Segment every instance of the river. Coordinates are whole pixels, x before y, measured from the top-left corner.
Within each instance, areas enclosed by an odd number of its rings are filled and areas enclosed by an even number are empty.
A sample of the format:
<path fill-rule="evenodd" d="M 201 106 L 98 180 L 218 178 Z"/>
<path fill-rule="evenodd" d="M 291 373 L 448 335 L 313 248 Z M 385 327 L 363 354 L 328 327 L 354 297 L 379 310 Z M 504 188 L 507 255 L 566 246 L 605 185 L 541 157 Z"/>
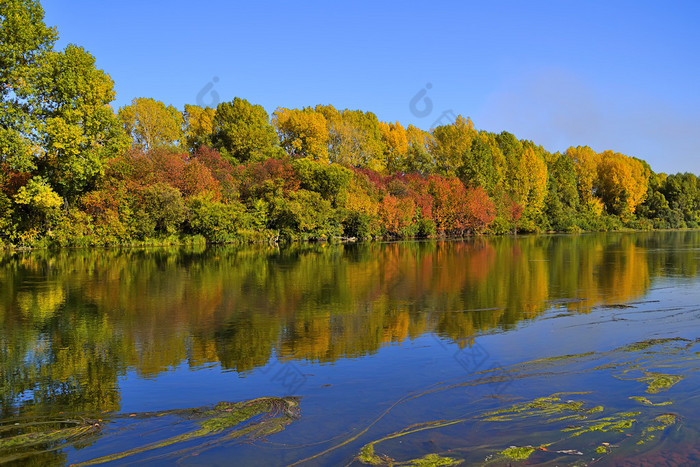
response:
<path fill-rule="evenodd" d="M 386 465 L 519 465 L 700 465 L 700 394 L 698 376 L 700 325 L 700 231 L 501 237 L 385 243 L 295 245 L 290 247 L 206 247 L 0 252 L 0 461 L 45 465 L 93 463 L 172 465 Z"/>

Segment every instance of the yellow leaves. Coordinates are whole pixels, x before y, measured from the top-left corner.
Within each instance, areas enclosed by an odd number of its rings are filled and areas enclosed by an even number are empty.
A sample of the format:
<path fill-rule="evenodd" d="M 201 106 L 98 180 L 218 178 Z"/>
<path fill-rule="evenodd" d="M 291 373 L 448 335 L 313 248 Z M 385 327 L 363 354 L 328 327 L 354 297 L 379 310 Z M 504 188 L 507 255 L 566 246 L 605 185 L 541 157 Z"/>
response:
<path fill-rule="evenodd" d="M 526 213 L 531 216 L 541 213 L 544 207 L 547 190 L 547 166 L 545 162 L 532 148 L 527 147 L 520 158 L 518 165 L 518 169 L 513 182 L 514 191 L 517 196 L 517 201 L 525 207 Z"/>
<path fill-rule="evenodd" d="M 327 121 L 323 114 L 308 108 L 303 110 L 294 109 L 278 108 L 273 115 L 273 123 L 280 136 L 282 147 L 293 157 L 309 157 L 315 160 L 328 162 L 328 146 L 329 134 Z"/>
<path fill-rule="evenodd" d="M 46 123 L 45 130 L 50 142 L 47 148 L 47 154 L 51 157 L 57 157 L 60 155 L 65 155 L 71 157 L 77 156 L 82 152 L 84 145 L 88 142 L 87 138 L 84 134 L 82 128 L 78 125 L 68 123 L 65 119 L 59 118 L 49 118 Z"/>
<path fill-rule="evenodd" d="M 573 160 L 578 182 L 578 189 L 581 202 L 585 205 L 590 204 L 594 197 L 593 192 L 594 184 L 597 178 L 597 171 L 599 155 L 589 147 L 571 147 L 565 152 Z"/>
<path fill-rule="evenodd" d="M 16 203 L 30 206 L 42 212 L 45 212 L 60 207 L 62 203 L 62 199 L 50 186 L 42 177 L 35 177 L 29 181 L 27 185 L 20 188 L 15 196 Z"/>
<path fill-rule="evenodd" d="M 196 142 L 202 141 L 213 133 L 214 129 L 214 118 L 217 110 L 208 107 L 204 108 L 194 105 L 185 104 L 184 118 L 186 123 L 186 138 L 188 143 L 188 147 L 193 148 Z"/>
<path fill-rule="evenodd" d="M 366 214 L 371 217 L 377 216 L 379 208 L 379 204 L 368 195 L 366 190 L 359 186 L 356 180 L 354 178 L 348 189 L 344 207 L 349 210 Z"/>
<path fill-rule="evenodd" d="M 453 175 L 460 163 L 463 155 L 471 146 L 473 140 L 478 134 L 473 125 L 471 119 L 466 119 L 460 115 L 455 122 L 449 125 L 441 126 L 433 130 L 433 136 L 435 140 L 432 146 L 432 150 L 437 166 L 447 175 Z"/>
<path fill-rule="evenodd" d="M 646 196 L 649 173 L 640 161 L 621 154 L 610 151 L 606 151 L 600 155 L 600 161 L 598 165 L 598 178 L 596 186 L 596 190 L 605 204 L 609 212 L 625 217 L 634 213 L 637 206 L 643 202 Z"/>
<path fill-rule="evenodd" d="M 567 149 L 567 154 L 571 157 L 574 163 L 577 176 L 579 193 L 582 204 L 588 206 L 594 214 L 600 215 L 604 205 L 608 212 L 625 217 L 633 214 L 646 197 L 649 174 L 648 169 L 638 160 L 609 150 L 599 154 L 587 147 L 572 148 Z"/>
<path fill-rule="evenodd" d="M 387 167 L 398 167 L 400 162 L 406 157 L 409 146 L 407 134 L 405 129 L 399 122 L 391 123 L 379 122 L 379 128 L 382 139 L 385 145 L 385 153 L 387 157 Z"/>
<path fill-rule="evenodd" d="M 163 103 L 151 98 L 135 98 L 130 105 L 120 108 L 118 114 L 124 126 L 125 131 L 130 135 L 136 145 L 147 150 L 159 147 L 173 146 L 183 141 L 183 116 L 172 106 L 167 106 Z"/>
<path fill-rule="evenodd" d="M 596 197 L 592 197 L 588 202 L 586 206 L 587 206 L 590 211 L 593 212 L 596 217 L 599 217 L 602 213 L 604 208 L 604 204 L 603 203 L 600 199 Z"/>

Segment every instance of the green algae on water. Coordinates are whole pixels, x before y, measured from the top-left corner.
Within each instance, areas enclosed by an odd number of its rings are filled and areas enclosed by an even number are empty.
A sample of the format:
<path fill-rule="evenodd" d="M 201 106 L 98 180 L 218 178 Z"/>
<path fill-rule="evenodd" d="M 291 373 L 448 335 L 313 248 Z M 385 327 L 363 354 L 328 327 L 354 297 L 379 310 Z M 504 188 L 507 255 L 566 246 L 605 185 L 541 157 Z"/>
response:
<path fill-rule="evenodd" d="M 509 458 L 513 460 L 523 460 L 528 459 L 531 455 L 537 448 L 532 446 L 516 447 L 518 446 L 512 446 L 504 450 L 499 453 L 501 455 Z"/>
<path fill-rule="evenodd" d="M 409 461 L 404 465 L 420 467 L 429 467 L 450 466 L 462 464 L 462 460 L 457 459 L 436 454 L 429 454 L 421 458 Z M 401 465 L 400 463 L 395 465 Z"/>
<path fill-rule="evenodd" d="M 384 455 L 380 456 L 375 453 L 374 448 L 374 443 L 370 443 L 362 447 L 356 459 L 365 465 L 388 466 L 405 466 L 428 467 L 453 466 L 461 464 L 463 461 L 455 458 L 443 456 L 433 453 L 427 455 L 420 458 L 402 462 L 398 462 L 388 456 Z"/>
<path fill-rule="evenodd" d="M 651 402 L 650 400 L 645 397 L 639 396 L 630 396 L 629 399 L 634 400 L 644 405 L 651 406 L 660 406 L 669 405 L 673 403 L 672 401 L 667 401 L 656 403 Z"/>
<path fill-rule="evenodd" d="M 133 455 L 147 452 L 185 442 L 221 434 L 223 440 L 242 438 L 257 439 L 279 432 L 299 417 L 299 399 L 295 397 L 278 398 L 274 397 L 264 397 L 247 401 L 233 403 L 227 402 L 220 403 L 210 409 L 191 409 L 143 414 L 139 418 L 160 417 L 164 415 L 180 414 L 189 419 L 199 419 L 198 428 L 180 435 L 142 446 L 76 464 L 74 465 L 92 465 L 119 460 Z"/>
<path fill-rule="evenodd" d="M 647 383 L 646 393 L 654 394 L 665 391 L 673 386 L 682 380 L 685 376 L 660 373 L 646 372 L 644 377 L 639 378 L 638 381 Z"/>
<path fill-rule="evenodd" d="M 688 339 L 677 337 L 672 338 L 663 338 L 649 339 L 633 343 L 619 349 L 618 350 L 630 352 L 642 351 L 654 346 L 668 343 L 673 342 L 692 342 Z"/>

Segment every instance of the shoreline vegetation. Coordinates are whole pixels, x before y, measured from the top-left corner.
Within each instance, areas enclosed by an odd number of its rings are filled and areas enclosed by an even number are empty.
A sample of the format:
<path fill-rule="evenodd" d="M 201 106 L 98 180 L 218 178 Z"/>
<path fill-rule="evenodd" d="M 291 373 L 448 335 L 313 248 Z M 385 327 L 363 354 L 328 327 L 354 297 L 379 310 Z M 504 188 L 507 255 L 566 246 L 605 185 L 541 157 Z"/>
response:
<path fill-rule="evenodd" d="M 537 144 L 504 132 L 498 134 L 476 129 L 470 119 L 461 117 L 429 131 L 380 121 L 373 113 L 324 105 L 296 109 L 278 108 L 270 117 L 264 108 L 237 97 L 214 108 L 186 105 L 182 111 L 150 98 L 138 98 L 116 111 L 110 105 L 115 96 L 113 79 L 95 66 L 95 58 L 82 48 L 71 44 L 62 50 L 53 49 L 58 32 L 44 24 L 43 10 L 36 0 L 7 0 L 0 7 L 0 249 L 248 243 L 454 237 L 489 234 L 675 229 L 700 227 L 700 183 L 696 174 L 656 174 L 645 161 L 608 150 L 599 153 L 581 145 L 553 154 Z"/>

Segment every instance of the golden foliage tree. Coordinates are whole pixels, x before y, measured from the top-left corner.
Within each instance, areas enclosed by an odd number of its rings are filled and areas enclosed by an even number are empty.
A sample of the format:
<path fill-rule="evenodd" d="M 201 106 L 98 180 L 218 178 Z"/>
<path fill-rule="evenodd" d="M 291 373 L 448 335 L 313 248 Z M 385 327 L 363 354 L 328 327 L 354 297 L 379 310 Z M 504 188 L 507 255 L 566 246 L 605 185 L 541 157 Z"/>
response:
<path fill-rule="evenodd" d="M 456 170 L 462 162 L 462 157 L 471 147 L 473 139 L 478 135 L 470 118 L 466 119 L 460 115 L 455 122 L 449 125 L 439 126 L 433 130 L 433 136 L 434 140 L 431 149 L 438 171 L 444 175 L 453 176 L 456 174 Z"/>
<path fill-rule="evenodd" d="M 517 203 L 524 206 L 523 217 L 532 221 L 541 215 L 545 204 L 545 200 L 547 192 L 547 183 L 548 175 L 547 166 L 543 158 L 531 147 L 526 147 L 519 161 L 518 168 L 512 181 L 512 187 Z"/>
<path fill-rule="evenodd" d="M 329 135 L 327 122 L 324 115 L 309 108 L 301 110 L 295 109 L 278 108 L 273 115 L 273 123 L 279 135 L 281 146 L 293 157 L 307 157 L 324 162 L 328 162 L 328 145 Z"/>
<path fill-rule="evenodd" d="M 573 161 L 578 183 L 577 183 L 580 200 L 583 205 L 589 207 L 595 204 L 594 187 L 598 174 L 598 165 L 600 157 L 597 153 L 587 146 L 579 146 L 567 149 L 566 153 Z"/>
<path fill-rule="evenodd" d="M 379 128 L 385 147 L 386 165 L 389 172 L 394 172 L 400 170 L 408 152 L 409 146 L 406 130 L 398 121 L 394 123 L 379 122 Z"/>
<path fill-rule="evenodd" d="M 178 146 L 184 139 L 182 114 L 173 106 L 166 106 L 164 103 L 151 98 L 135 98 L 130 105 L 120 108 L 118 114 L 124 126 L 125 131 L 132 139 L 135 145 L 146 150 L 154 149 L 160 147 Z"/>
<path fill-rule="evenodd" d="M 195 105 L 186 104 L 183 115 L 185 123 L 185 135 L 187 147 L 192 154 L 202 146 L 207 145 L 211 145 L 211 136 L 214 130 L 214 122 L 216 110 L 208 107 L 203 108 Z"/>
<path fill-rule="evenodd" d="M 621 216 L 623 219 L 628 217 L 634 213 L 638 205 L 642 203 L 646 197 L 649 172 L 640 161 L 622 154 L 606 151 L 601 154 L 597 172 L 598 176 L 595 187 L 608 212 Z"/>

